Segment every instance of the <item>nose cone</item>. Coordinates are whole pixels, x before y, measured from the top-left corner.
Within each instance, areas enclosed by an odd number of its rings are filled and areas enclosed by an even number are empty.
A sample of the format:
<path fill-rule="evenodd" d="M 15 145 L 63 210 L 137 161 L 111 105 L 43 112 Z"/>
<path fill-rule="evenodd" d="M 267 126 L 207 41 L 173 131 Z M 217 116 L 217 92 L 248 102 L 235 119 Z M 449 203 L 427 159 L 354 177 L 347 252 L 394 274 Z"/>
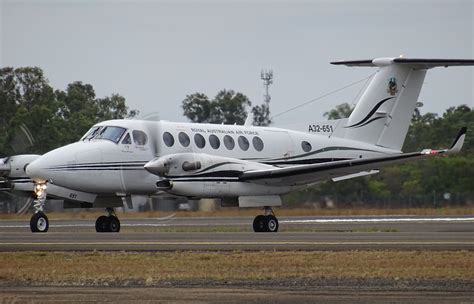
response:
<path fill-rule="evenodd" d="M 44 182 L 48 180 L 47 173 L 47 168 L 44 168 L 44 161 L 42 161 L 42 157 L 39 157 L 39 158 L 30 163 L 26 168 L 26 173 L 28 177 L 37 182 Z"/>
<path fill-rule="evenodd" d="M 144 165 L 144 169 L 153 174 L 157 175 L 161 175 L 169 172 L 170 166 L 169 160 L 164 157 L 160 157 L 162 158 L 154 159 L 150 161 Z"/>
<path fill-rule="evenodd" d="M 55 182 L 61 178 L 58 174 L 61 169 L 66 165 L 74 161 L 75 144 L 71 144 L 66 146 L 53 150 L 41 156 L 32 162 L 27 166 L 25 171 L 28 176 L 32 179 L 38 182 L 51 181 Z"/>

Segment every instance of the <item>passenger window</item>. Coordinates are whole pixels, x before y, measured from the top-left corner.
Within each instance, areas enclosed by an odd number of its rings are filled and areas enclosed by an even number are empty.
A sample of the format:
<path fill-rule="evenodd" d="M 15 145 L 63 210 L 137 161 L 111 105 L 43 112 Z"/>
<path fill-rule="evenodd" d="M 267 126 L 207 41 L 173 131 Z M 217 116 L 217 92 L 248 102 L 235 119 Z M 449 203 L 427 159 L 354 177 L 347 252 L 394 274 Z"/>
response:
<path fill-rule="evenodd" d="M 188 135 L 186 133 L 182 132 L 181 131 L 178 135 L 179 142 L 180 142 L 183 147 L 188 147 L 190 143 L 190 139 Z"/>
<path fill-rule="evenodd" d="M 262 151 L 264 147 L 263 141 L 259 137 L 255 136 L 252 141 L 254 148 L 258 151 Z"/>
<path fill-rule="evenodd" d="M 302 141 L 301 145 L 304 152 L 310 152 L 312 148 L 311 144 L 310 143 L 306 141 Z"/>
<path fill-rule="evenodd" d="M 171 147 L 174 145 L 174 138 L 172 134 L 168 132 L 165 132 L 163 135 L 163 140 L 166 146 Z"/>
<path fill-rule="evenodd" d="M 133 138 L 136 145 L 145 145 L 147 142 L 147 136 L 143 131 L 137 130 L 133 130 L 135 131 L 132 131 Z"/>
<path fill-rule="evenodd" d="M 212 148 L 217 149 L 220 147 L 220 141 L 218 137 L 215 135 L 213 134 L 209 136 L 209 142 Z"/>
<path fill-rule="evenodd" d="M 225 147 L 229 150 L 230 150 L 234 149 L 235 145 L 235 141 L 234 140 L 231 136 L 227 135 L 225 135 L 223 140 L 224 142 Z"/>
<path fill-rule="evenodd" d="M 247 138 L 243 136 L 239 136 L 238 138 L 238 142 L 239 146 L 243 151 L 247 151 L 249 147 L 249 142 Z"/>
<path fill-rule="evenodd" d="M 127 145 L 131 144 L 131 138 L 129 133 L 128 132 L 122 142 L 122 144 L 126 144 Z"/>
<path fill-rule="evenodd" d="M 205 143 L 205 139 L 201 134 L 197 133 L 196 135 L 195 133 L 194 140 L 197 147 L 202 149 L 203 148 L 204 148 L 206 141 Z"/>

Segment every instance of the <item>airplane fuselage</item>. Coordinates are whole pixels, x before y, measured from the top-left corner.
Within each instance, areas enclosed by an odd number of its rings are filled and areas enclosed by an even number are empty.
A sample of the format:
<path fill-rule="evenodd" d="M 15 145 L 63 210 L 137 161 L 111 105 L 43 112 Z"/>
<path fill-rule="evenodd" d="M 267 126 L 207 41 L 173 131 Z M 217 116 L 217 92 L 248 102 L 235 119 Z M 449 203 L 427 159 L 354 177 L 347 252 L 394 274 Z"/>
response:
<path fill-rule="evenodd" d="M 65 188 L 94 193 L 152 194 L 157 192 L 158 177 L 144 169 L 144 165 L 153 159 L 176 154 L 189 155 L 189 159 L 184 159 L 182 163 L 196 161 L 209 155 L 213 156 L 213 162 L 201 161 L 199 170 L 182 170 L 181 163 L 179 170 L 174 172 L 174 185 L 167 193 L 192 197 L 215 197 L 253 195 L 275 195 L 287 193 L 302 186 L 298 184 L 283 186 L 266 185 L 249 183 L 219 177 L 219 172 L 232 170 L 236 173 L 275 166 L 299 165 L 351 159 L 370 158 L 400 152 L 355 141 L 333 137 L 327 131 L 321 135 L 276 128 L 248 126 L 184 123 L 161 121 L 115 120 L 100 123 L 92 127 L 100 129 L 114 127 L 118 130 L 112 139 L 88 138 L 87 134 L 79 141 L 52 151 L 42 156 L 29 171 L 35 177 L 34 170 L 38 170 L 37 178 Z M 235 161 L 226 161 L 226 157 Z"/>

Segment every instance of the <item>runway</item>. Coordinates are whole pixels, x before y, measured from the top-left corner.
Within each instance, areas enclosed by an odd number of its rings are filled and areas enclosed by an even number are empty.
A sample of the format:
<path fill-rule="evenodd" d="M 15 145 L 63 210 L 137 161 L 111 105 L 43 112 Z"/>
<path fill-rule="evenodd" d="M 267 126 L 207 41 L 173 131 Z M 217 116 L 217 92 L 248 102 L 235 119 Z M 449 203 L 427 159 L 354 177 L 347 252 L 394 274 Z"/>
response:
<path fill-rule="evenodd" d="M 280 217 L 280 233 L 257 233 L 251 232 L 252 217 L 225 218 L 204 218 L 122 219 L 122 231 L 118 233 L 95 233 L 94 220 L 51 220 L 49 233 L 43 234 L 29 232 L 29 221 L 7 220 L 0 220 L 0 251 L 42 250 L 53 251 L 165 251 L 188 250 L 223 251 L 244 250 L 254 251 L 265 250 L 379 250 L 383 249 L 404 250 L 474 250 L 474 218 L 467 216 L 439 216 L 435 217 L 405 216 L 374 216 L 366 217 Z"/>

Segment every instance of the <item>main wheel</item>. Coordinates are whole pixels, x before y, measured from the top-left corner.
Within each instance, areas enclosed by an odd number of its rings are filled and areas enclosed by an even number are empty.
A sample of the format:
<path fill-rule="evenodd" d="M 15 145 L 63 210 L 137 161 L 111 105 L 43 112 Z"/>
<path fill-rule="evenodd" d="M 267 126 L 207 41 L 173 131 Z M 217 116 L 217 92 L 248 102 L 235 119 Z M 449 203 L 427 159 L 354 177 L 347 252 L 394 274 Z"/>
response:
<path fill-rule="evenodd" d="M 42 212 L 37 212 L 31 217 L 30 224 L 31 232 L 47 232 L 49 228 L 49 221 L 47 216 Z"/>
<path fill-rule="evenodd" d="M 256 216 L 253 222 L 253 226 L 254 232 L 266 232 L 267 230 L 267 217 L 263 215 L 259 215 L 257 216 Z"/>
<path fill-rule="evenodd" d="M 99 217 L 98 217 L 95 224 L 96 232 L 107 232 L 108 226 L 107 227 L 108 217 L 106 216 L 101 216 Z"/>
<path fill-rule="evenodd" d="M 267 215 L 269 216 L 266 216 L 267 221 L 267 225 L 266 230 L 269 232 L 277 232 L 279 227 L 279 225 L 278 221 L 276 217 L 272 215 Z"/>
<path fill-rule="evenodd" d="M 108 230 L 108 232 L 119 232 L 120 230 L 120 223 L 119 219 L 115 216 L 109 216 L 107 220 L 108 220 L 107 224 Z"/>

